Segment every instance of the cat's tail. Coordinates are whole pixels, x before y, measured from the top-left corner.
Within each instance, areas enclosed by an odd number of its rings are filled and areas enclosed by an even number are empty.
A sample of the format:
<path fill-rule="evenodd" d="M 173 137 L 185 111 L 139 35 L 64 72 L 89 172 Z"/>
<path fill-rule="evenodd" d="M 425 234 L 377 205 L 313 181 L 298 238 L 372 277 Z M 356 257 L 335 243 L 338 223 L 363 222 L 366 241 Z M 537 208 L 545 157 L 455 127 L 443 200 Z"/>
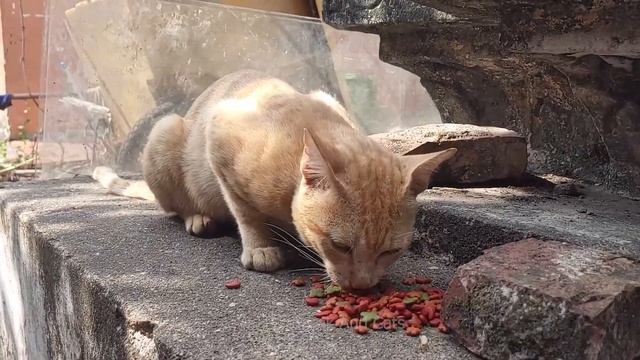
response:
<path fill-rule="evenodd" d="M 122 196 L 147 200 L 151 201 L 155 201 L 155 197 L 145 181 L 136 181 L 124 179 L 118 176 L 113 169 L 101 166 L 95 168 L 92 177 L 111 193 Z"/>

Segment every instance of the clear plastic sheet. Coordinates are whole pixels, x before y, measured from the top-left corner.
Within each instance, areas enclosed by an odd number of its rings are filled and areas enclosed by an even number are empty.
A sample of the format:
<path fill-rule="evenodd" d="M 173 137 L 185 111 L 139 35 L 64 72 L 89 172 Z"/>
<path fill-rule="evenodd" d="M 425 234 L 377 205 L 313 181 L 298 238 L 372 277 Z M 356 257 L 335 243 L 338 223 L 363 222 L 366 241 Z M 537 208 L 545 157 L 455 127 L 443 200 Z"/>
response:
<path fill-rule="evenodd" d="M 140 171 L 139 156 L 154 120 L 168 112 L 184 114 L 193 100 L 214 81 L 228 73 L 247 68 L 263 71 L 287 81 L 302 92 L 322 89 L 336 97 L 369 134 L 441 121 L 435 106 L 416 75 L 378 60 L 379 37 L 375 35 L 333 29 L 315 19 L 227 6 L 208 2 L 140 0 L 98 0 L 77 2 L 73 0 L 49 0 L 47 38 L 47 55 L 45 69 L 46 107 L 40 151 L 44 178 L 55 178 L 89 173 L 95 165 L 107 165 L 134 172 Z"/>

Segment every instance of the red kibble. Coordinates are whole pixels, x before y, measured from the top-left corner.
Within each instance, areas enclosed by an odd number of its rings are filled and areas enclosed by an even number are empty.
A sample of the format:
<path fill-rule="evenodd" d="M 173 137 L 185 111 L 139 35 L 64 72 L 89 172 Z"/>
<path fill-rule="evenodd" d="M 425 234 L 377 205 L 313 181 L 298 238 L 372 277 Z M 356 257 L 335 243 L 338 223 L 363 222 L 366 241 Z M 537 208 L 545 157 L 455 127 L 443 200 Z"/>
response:
<path fill-rule="evenodd" d="M 414 337 L 420 335 L 421 331 L 421 329 L 416 327 L 410 326 L 407 329 L 406 327 L 405 333 L 406 335 Z"/>
<path fill-rule="evenodd" d="M 329 305 L 333 306 L 338 302 L 338 298 L 336 297 L 329 297 L 325 303 L 325 305 Z"/>
<path fill-rule="evenodd" d="M 413 317 L 413 313 L 409 310 L 407 310 L 405 309 L 402 313 L 402 315 L 406 318 L 404 319 L 409 319 Z"/>
<path fill-rule="evenodd" d="M 388 319 L 392 319 L 394 318 L 399 314 L 395 312 L 388 309 L 389 308 L 385 308 L 378 312 L 378 314 L 381 318 Z"/>
<path fill-rule="evenodd" d="M 313 283 L 318 283 L 322 281 L 322 278 L 320 276 L 316 275 L 310 277 L 310 281 Z"/>
<path fill-rule="evenodd" d="M 306 285 L 306 283 L 304 279 L 302 278 L 296 278 L 291 281 L 291 285 L 297 287 L 301 287 Z"/>
<path fill-rule="evenodd" d="M 422 328 L 422 322 L 418 316 L 414 314 L 412 318 L 408 321 L 407 322 L 408 325 L 411 326 L 419 328 Z"/>
<path fill-rule="evenodd" d="M 313 315 L 318 318 L 322 318 L 331 314 L 332 313 L 331 310 L 319 310 Z"/>
<path fill-rule="evenodd" d="M 406 278 L 402 280 L 402 283 L 405 285 L 414 285 L 416 283 L 415 278 Z"/>
<path fill-rule="evenodd" d="M 382 325 L 383 329 L 387 331 L 396 331 L 397 327 L 395 323 L 391 320 L 389 319 L 385 319 L 384 321 L 383 319 Z"/>
<path fill-rule="evenodd" d="M 401 302 L 399 302 L 395 303 L 389 304 L 389 308 L 394 311 L 403 311 L 406 309 L 406 305 L 405 304 Z"/>
<path fill-rule="evenodd" d="M 424 316 L 429 320 L 430 320 L 434 319 L 435 315 L 435 308 L 431 306 L 426 306 L 422 309 L 421 314 Z"/>
<path fill-rule="evenodd" d="M 442 323 L 440 318 L 435 318 L 429 321 L 429 325 L 433 327 L 437 327 Z"/>
<path fill-rule="evenodd" d="M 369 330 L 368 327 L 367 327 L 363 325 L 359 325 L 355 327 L 354 326 L 354 331 L 358 334 L 363 335 L 367 334 Z"/>
<path fill-rule="evenodd" d="M 320 299 L 315 297 L 310 297 L 308 296 L 304 298 L 305 301 L 308 306 L 318 306 L 320 303 Z"/>
<path fill-rule="evenodd" d="M 320 311 L 331 310 L 329 311 L 333 310 L 333 306 L 331 305 L 326 304 L 319 308 Z"/>
<path fill-rule="evenodd" d="M 317 283 L 312 283 L 311 289 L 312 288 L 324 289 L 324 284 L 322 283 L 315 282 Z"/>
<path fill-rule="evenodd" d="M 415 280 L 416 283 L 419 284 L 429 284 L 433 281 L 430 278 L 426 277 L 416 277 Z"/>
<path fill-rule="evenodd" d="M 448 327 L 443 323 L 441 323 L 437 328 L 438 331 L 442 333 L 447 334 L 449 331 Z"/>
<path fill-rule="evenodd" d="M 334 323 L 335 326 L 341 328 L 349 326 L 349 324 L 350 320 L 347 318 L 338 318 Z"/>
<path fill-rule="evenodd" d="M 412 304 L 410 308 L 411 311 L 416 312 L 420 312 L 424 307 L 424 305 L 422 304 Z"/>
<path fill-rule="evenodd" d="M 339 316 L 336 314 L 331 314 L 321 318 L 321 320 L 325 321 L 325 322 L 333 324 L 335 321 L 339 319 Z"/>
<path fill-rule="evenodd" d="M 389 304 L 402 303 L 402 298 L 396 297 L 394 296 L 389 299 Z"/>
<path fill-rule="evenodd" d="M 225 281 L 224 286 L 229 289 L 237 289 L 241 287 L 241 283 L 239 279 L 232 279 Z"/>

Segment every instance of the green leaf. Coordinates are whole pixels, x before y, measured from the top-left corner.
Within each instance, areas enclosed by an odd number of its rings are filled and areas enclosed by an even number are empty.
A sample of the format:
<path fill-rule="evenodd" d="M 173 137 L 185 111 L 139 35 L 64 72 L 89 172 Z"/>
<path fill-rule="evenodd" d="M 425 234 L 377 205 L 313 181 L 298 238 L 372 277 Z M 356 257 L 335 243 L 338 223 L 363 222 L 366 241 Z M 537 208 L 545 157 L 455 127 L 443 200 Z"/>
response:
<path fill-rule="evenodd" d="M 324 297 L 324 290 L 319 288 L 312 288 L 309 294 L 310 298 L 311 297 L 321 298 Z"/>
<path fill-rule="evenodd" d="M 405 298 L 403 301 L 404 304 L 409 305 L 417 302 L 418 300 L 418 298 L 416 297 L 407 297 L 409 298 Z"/>
<path fill-rule="evenodd" d="M 340 286 L 334 285 L 329 285 L 325 290 L 325 294 L 328 295 L 336 294 L 341 292 L 342 291 Z"/>
<path fill-rule="evenodd" d="M 430 299 L 429 295 L 427 293 L 423 292 L 420 298 L 421 301 L 429 301 Z"/>
<path fill-rule="evenodd" d="M 367 324 L 371 322 L 374 322 L 380 319 L 380 318 L 375 310 L 370 312 L 360 312 L 361 320 L 364 324 Z"/>

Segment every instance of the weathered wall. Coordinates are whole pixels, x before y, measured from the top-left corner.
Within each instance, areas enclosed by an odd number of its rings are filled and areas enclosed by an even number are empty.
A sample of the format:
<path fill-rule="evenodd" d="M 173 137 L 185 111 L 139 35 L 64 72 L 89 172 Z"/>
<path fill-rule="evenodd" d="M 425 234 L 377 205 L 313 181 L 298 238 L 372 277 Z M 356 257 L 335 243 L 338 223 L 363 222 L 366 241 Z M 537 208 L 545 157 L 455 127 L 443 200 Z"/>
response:
<path fill-rule="evenodd" d="M 640 196 L 640 31 L 640 2 L 615 0 L 601 1 L 535 1 L 479 0 L 475 1 L 401 0 L 324 0 L 324 20 L 333 26 L 377 33 L 381 35 L 381 58 L 418 74 L 439 108 L 443 121 L 505 127 L 518 131 L 527 137 L 529 145 L 529 169 L 535 172 L 549 172 L 604 184 L 611 189 Z"/>
<path fill-rule="evenodd" d="M 6 63 L 1 64 L 6 72 L 6 91 L 10 93 L 25 93 L 31 90 L 34 94 L 41 91 L 41 72 L 43 51 L 45 0 L 1 0 L 0 5 L 0 13 L 2 17 L 2 38 L 0 38 L 4 45 L 4 52 Z M 24 134 L 32 135 L 39 131 L 41 113 L 34 101 L 21 101 L 14 101 L 14 105 L 8 109 L 8 114 L 12 138 L 20 138 Z M 24 23 L 24 34 L 22 29 Z"/>

